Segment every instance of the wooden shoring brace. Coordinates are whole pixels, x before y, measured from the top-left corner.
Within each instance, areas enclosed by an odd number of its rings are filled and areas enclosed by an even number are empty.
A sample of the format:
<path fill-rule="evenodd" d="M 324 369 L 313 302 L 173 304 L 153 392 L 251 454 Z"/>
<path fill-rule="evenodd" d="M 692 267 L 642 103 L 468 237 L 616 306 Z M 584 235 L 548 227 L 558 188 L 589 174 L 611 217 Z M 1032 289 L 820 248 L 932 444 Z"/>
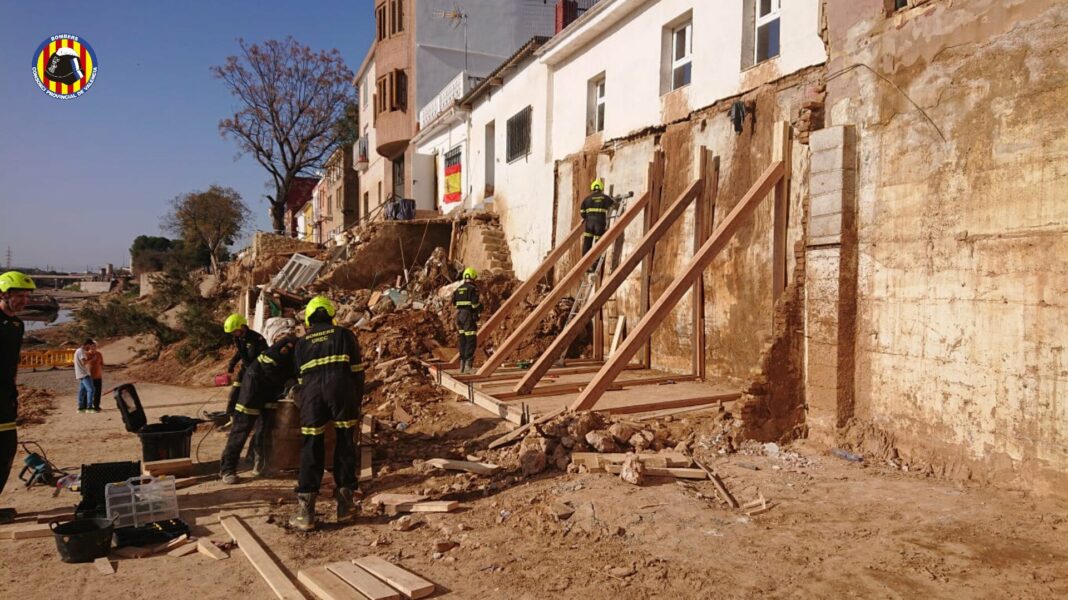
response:
<path fill-rule="evenodd" d="M 572 268 L 508 337 L 494 353 L 489 356 L 477 373 L 480 377 L 492 374 L 532 331 L 535 327 L 556 305 L 567 292 L 586 275 L 587 270 L 595 263 L 597 258 L 609 248 L 617 238 L 623 234 L 628 224 L 641 214 L 649 200 L 649 194 L 645 193 L 632 206 L 628 208 L 594 245 L 590 251 L 580 258 Z"/>
<path fill-rule="evenodd" d="M 633 250 L 620 264 L 586 304 L 566 325 L 513 390 L 518 394 L 529 394 L 554 363 L 557 357 L 564 352 L 601 307 L 624 282 L 645 257 L 651 253 L 657 241 L 662 238 L 694 199 L 700 196 L 703 188 L 702 180 L 695 180 L 685 190 L 646 233 Z"/>
<path fill-rule="evenodd" d="M 787 233 L 789 214 L 789 194 L 791 170 L 791 131 L 789 122 L 784 121 L 775 123 L 773 133 L 772 161 L 781 161 L 784 165 L 783 176 L 775 186 L 773 216 L 773 279 L 772 286 L 774 311 L 774 304 L 785 289 L 787 281 Z"/>
<path fill-rule="evenodd" d="M 700 178 L 704 183 L 701 195 L 695 203 L 694 234 L 694 254 L 696 255 L 710 234 L 718 192 L 719 178 L 719 157 L 714 157 L 706 147 L 700 147 L 698 170 Z M 706 353 L 704 279 L 703 274 L 695 280 L 692 297 L 693 335 L 694 344 L 692 358 L 693 375 L 703 381 L 706 376 Z"/>
<path fill-rule="evenodd" d="M 515 310 L 534 290 L 538 284 L 547 274 L 572 247 L 581 240 L 584 229 L 584 225 L 580 222 L 557 247 L 553 249 L 530 277 L 525 281 L 521 285 L 478 330 L 477 339 L 477 344 L 480 348 L 489 341 L 490 336 Z"/>
<path fill-rule="evenodd" d="M 655 220 L 654 216 L 658 211 L 660 201 L 663 191 L 663 182 L 665 167 L 665 156 L 663 150 L 657 150 L 649 165 L 648 178 L 648 187 L 650 196 L 656 199 L 655 203 L 651 201 L 645 215 L 643 234 L 649 231 Z M 651 304 L 651 275 L 653 267 L 655 253 L 650 252 L 642 264 L 640 279 L 640 299 L 639 318 L 647 313 Z M 642 366 L 647 369 L 651 367 L 651 343 L 646 343 L 641 358 Z"/>
<path fill-rule="evenodd" d="M 783 176 L 784 166 L 782 162 L 774 162 L 765 171 L 734 208 L 710 239 L 705 243 L 684 270 L 669 286 L 638 324 L 619 349 L 606 363 L 571 405 L 573 411 L 593 409 L 601 397 L 630 360 L 647 341 L 654 330 L 678 303 L 687 290 L 729 242 L 738 229 L 764 199 Z"/>

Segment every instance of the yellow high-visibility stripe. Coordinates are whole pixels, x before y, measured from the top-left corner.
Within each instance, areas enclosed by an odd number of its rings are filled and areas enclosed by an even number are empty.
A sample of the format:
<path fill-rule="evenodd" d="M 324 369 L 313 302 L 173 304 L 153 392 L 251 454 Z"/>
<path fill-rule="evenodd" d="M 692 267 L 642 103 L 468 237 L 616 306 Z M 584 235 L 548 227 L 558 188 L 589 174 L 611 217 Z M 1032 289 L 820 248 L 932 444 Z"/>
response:
<path fill-rule="evenodd" d="M 7 423 L 0 423 L 0 432 L 8 431 L 12 431 L 16 429 L 16 422 L 9 422 Z"/>
<path fill-rule="evenodd" d="M 608 211 L 607 209 L 603 208 L 589 208 L 584 212 L 589 213 L 607 213 Z"/>
<path fill-rule="evenodd" d="M 308 370 L 313 368 L 330 364 L 341 363 L 348 363 L 351 357 L 347 354 L 341 354 L 339 355 L 333 355 L 311 360 L 301 365 L 300 370 L 302 374 Z"/>
<path fill-rule="evenodd" d="M 334 421 L 335 427 L 341 429 L 354 427 L 359 424 L 359 419 L 354 420 L 340 421 Z"/>
<path fill-rule="evenodd" d="M 363 363 L 359 363 L 351 365 L 351 372 L 355 373 L 359 372 L 363 372 L 365 367 Z"/>
<path fill-rule="evenodd" d="M 232 387 L 241 387 L 240 381 L 235 381 L 232 383 Z"/>
<path fill-rule="evenodd" d="M 301 427 L 301 433 L 304 435 L 323 435 L 325 431 L 325 426 L 321 427 Z"/>
<path fill-rule="evenodd" d="M 243 413 L 247 414 L 251 416 L 256 416 L 260 415 L 260 410 L 247 407 L 241 404 L 236 404 L 235 409 Z"/>
<path fill-rule="evenodd" d="M 264 354 L 260 354 L 257 358 L 258 361 L 265 364 L 277 365 L 276 361 L 270 357 Z"/>

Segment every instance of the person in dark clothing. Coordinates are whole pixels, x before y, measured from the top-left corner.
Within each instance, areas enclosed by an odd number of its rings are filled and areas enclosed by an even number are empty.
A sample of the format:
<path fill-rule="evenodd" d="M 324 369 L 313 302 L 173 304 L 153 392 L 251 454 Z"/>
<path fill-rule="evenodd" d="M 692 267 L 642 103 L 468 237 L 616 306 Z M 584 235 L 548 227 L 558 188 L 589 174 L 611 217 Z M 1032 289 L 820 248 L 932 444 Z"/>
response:
<path fill-rule="evenodd" d="M 350 520 L 356 510 L 352 499 L 358 482 L 356 476 L 358 456 L 355 432 L 360 420 L 361 403 L 364 385 L 364 367 L 357 338 L 351 331 L 334 325 L 335 305 L 327 298 L 319 295 L 310 301 L 305 310 L 305 321 L 309 331 L 296 345 L 294 359 L 298 379 L 299 401 L 303 440 L 297 490 L 298 512 L 290 518 L 289 525 L 308 532 L 316 527 L 315 504 L 325 467 L 325 452 L 324 437 L 326 424 L 332 421 L 336 434 L 333 468 L 338 523 Z"/>
<path fill-rule="evenodd" d="M 18 400 L 16 382 L 23 336 L 25 331 L 24 324 L 16 315 L 24 309 L 31 293 L 36 287 L 31 278 L 17 271 L 10 271 L 0 274 L 0 493 L 2 493 L 8 480 L 17 450 L 18 440 L 16 427 Z M 16 516 L 16 510 L 9 508 L 0 509 L 0 523 L 10 523 Z"/>
<path fill-rule="evenodd" d="M 614 205 L 614 199 L 603 192 L 603 183 L 601 179 L 595 179 L 591 185 L 591 192 L 582 202 L 580 206 L 580 213 L 584 221 L 585 229 L 583 236 L 582 253 L 584 256 L 606 231 L 609 212 Z"/>
<path fill-rule="evenodd" d="M 469 266 L 463 272 L 463 283 L 453 292 L 452 301 L 456 309 L 456 322 L 459 332 L 459 355 L 461 363 L 460 373 L 468 373 L 473 371 L 473 364 L 477 341 L 477 323 L 481 308 L 478 296 L 478 291 L 473 282 L 477 277 L 477 271 Z"/>
<path fill-rule="evenodd" d="M 278 398 L 283 392 L 287 382 L 293 377 L 294 367 L 293 357 L 297 340 L 296 336 L 286 336 L 258 355 L 256 360 L 244 372 L 239 396 L 232 419 L 233 423 L 220 462 L 220 474 L 224 483 L 230 485 L 238 483 L 237 468 L 241 451 L 258 421 L 257 436 L 253 438 L 254 456 L 253 477 L 260 476 L 266 472 L 266 460 L 270 447 L 271 432 Z"/>
<path fill-rule="evenodd" d="M 224 321 L 224 331 L 232 336 L 235 349 L 235 353 L 229 362 L 227 372 L 233 374 L 236 366 L 240 363 L 241 367 L 233 381 L 226 413 L 233 416 L 240 392 L 240 387 L 244 372 L 267 346 L 266 340 L 258 333 L 248 328 L 246 319 L 241 315 L 236 313 L 231 315 Z"/>

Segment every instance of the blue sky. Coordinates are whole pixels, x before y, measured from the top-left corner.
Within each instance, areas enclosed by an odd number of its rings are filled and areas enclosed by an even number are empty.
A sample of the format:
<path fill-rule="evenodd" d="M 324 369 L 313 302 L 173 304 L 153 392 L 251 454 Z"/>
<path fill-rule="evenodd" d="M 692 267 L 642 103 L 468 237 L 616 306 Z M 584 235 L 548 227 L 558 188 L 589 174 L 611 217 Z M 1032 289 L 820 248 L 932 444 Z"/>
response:
<path fill-rule="evenodd" d="M 160 235 L 159 223 L 169 200 L 179 194 L 217 184 L 233 187 L 242 194 L 259 229 L 270 229 L 265 197 L 267 173 L 248 156 L 235 161 L 236 144 L 219 136 L 217 122 L 236 106 L 221 82 L 213 78 L 208 69 L 237 51 L 236 38 L 259 41 L 290 35 L 315 49 L 339 48 L 351 70 L 356 71 L 371 41 L 373 26 L 372 0 L 331 0 L 292 2 L 273 0 L 159 2 L 155 1 L 39 2 L 4 0 L 0 6 L 0 126 L 0 259 L 10 245 L 15 265 L 79 270 L 109 263 L 124 264 L 133 238 L 140 234 Z M 90 44 L 98 57 L 99 71 L 92 88 L 79 98 L 64 101 L 48 97 L 35 86 L 30 69 L 32 54 L 43 40 L 58 33 L 75 33 Z"/>

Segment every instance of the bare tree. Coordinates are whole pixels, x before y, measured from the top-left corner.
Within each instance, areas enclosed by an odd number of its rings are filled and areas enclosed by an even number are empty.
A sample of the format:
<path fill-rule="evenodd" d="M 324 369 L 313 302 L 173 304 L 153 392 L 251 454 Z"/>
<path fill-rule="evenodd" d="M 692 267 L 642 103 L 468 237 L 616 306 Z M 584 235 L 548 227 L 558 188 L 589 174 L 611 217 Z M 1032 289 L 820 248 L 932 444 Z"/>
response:
<path fill-rule="evenodd" d="M 283 232 L 286 199 L 294 179 L 321 165 L 341 142 L 344 129 L 337 127 L 353 97 L 352 72 L 345 64 L 338 49 L 316 52 L 289 36 L 284 41 L 270 40 L 260 45 L 238 40 L 242 54 L 228 57 L 224 65 L 211 67 L 214 75 L 225 82 L 239 102 L 239 109 L 233 116 L 219 121 L 220 132 L 237 140 L 241 153 L 251 155 L 272 175 L 275 191 L 269 198 L 274 230 Z"/>
<path fill-rule="evenodd" d="M 210 253 L 212 273 L 218 273 L 219 257 L 224 249 L 235 241 L 247 222 L 250 214 L 238 193 L 231 188 L 212 185 L 207 190 L 191 192 L 178 196 L 171 201 L 171 212 L 164 217 L 162 223 L 163 229 L 182 238 L 189 246 L 202 246 Z"/>

